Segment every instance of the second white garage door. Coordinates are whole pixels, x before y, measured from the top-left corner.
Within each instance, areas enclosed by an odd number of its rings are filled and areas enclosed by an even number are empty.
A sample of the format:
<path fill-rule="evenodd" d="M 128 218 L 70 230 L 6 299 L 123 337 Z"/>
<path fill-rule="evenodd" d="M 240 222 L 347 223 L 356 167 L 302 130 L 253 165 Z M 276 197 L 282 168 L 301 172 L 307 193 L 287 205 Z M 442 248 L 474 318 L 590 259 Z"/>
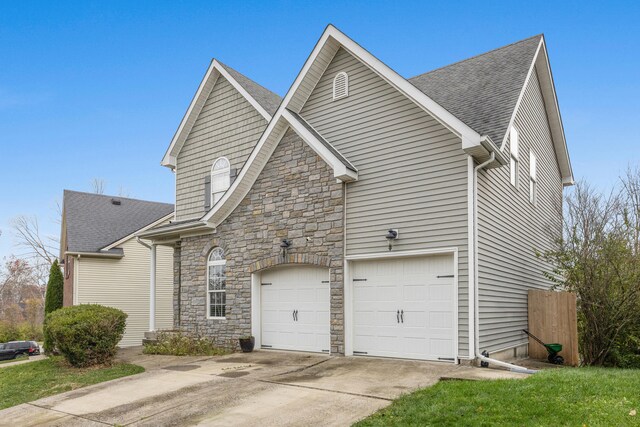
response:
<path fill-rule="evenodd" d="M 261 276 L 261 347 L 268 348 L 317 352 L 329 352 L 330 346 L 330 294 L 329 269 L 309 266 L 288 266 L 265 271 Z"/>
<path fill-rule="evenodd" d="M 354 262 L 352 266 L 353 292 L 353 346 L 354 354 L 431 360 L 454 360 L 456 335 L 455 318 L 455 292 L 453 256 L 443 255 L 426 257 L 363 261 Z"/>

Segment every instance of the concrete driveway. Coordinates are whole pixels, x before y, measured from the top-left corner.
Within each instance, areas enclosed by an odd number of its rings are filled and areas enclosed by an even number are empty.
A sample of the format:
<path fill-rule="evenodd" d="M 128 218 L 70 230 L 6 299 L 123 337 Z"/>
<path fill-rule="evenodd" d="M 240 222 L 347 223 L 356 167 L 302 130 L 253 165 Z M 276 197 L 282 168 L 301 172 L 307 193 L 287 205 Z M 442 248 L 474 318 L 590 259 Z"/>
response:
<path fill-rule="evenodd" d="M 125 356 L 126 360 L 145 366 L 145 373 L 83 388 L 0 411 L 0 425 L 94 426 L 105 425 L 167 426 L 176 425 L 229 426 L 233 425 L 288 426 L 310 425 L 339 426 L 349 425 L 385 406 L 401 394 L 434 384 L 441 378 L 521 378 L 521 374 L 441 363 L 369 358 L 337 357 L 292 352 L 261 351 L 213 358 L 146 356 L 133 353 Z"/>

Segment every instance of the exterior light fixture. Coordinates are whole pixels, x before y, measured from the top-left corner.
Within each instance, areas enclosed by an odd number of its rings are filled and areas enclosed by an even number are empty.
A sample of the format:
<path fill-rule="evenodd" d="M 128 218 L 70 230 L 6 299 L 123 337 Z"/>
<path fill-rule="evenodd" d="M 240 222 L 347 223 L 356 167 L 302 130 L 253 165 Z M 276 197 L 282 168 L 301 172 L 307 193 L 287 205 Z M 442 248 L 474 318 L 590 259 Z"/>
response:
<path fill-rule="evenodd" d="M 397 239 L 398 239 L 399 233 L 397 229 L 389 229 L 385 237 L 387 239 L 388 243 L 388 248 L 390 252 L 392 249 L 393 242 Z"/>
<path fill-rule="evenodd" d="M 280 245 L 280 247 L 282 250 L 282 255 L 283 257 L 286 256 L 287 250 L 291 245 L 291 241 L 287 239 L 283 239 Z"/>

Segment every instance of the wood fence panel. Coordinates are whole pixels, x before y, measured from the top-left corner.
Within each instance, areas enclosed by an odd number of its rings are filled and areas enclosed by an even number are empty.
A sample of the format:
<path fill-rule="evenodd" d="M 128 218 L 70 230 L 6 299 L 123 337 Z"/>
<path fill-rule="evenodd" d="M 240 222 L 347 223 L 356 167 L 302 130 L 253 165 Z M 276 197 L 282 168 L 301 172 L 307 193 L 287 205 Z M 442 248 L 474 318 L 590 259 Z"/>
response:
<path fill-rule="evenodd" d="M 528 290 L 528 317 L 529 331 L 546 343 L 559 343 L 563 345 L 563 350 L 560 354 L 565 360 L 565 364 L 575 366 L 579 365 L 576 298 L 575 293 L 565 292 L 557 292 L 537 290 Z M 547 359 L 548 354 L 545 348 L 533 339 L 529 337 L 529 356 L 534 359 Z"/>

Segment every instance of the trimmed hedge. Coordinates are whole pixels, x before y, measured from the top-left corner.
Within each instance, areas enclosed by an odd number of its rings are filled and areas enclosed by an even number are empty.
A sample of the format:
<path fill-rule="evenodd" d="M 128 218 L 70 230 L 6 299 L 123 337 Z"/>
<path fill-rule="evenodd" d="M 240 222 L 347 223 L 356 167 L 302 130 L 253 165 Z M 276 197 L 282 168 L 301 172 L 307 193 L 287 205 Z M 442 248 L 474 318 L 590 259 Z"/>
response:
<path fill-rule="evenodd" d="M 127 314 L 118 309 L 99 305 L 87 304 L 62 308 L 47 315 L 45 326 L 45 335 L 52 345 L 72 366 L 81 367 L 109 363 L 116 354 L 118 342 L 122 339 L 126 325 Z"/>

